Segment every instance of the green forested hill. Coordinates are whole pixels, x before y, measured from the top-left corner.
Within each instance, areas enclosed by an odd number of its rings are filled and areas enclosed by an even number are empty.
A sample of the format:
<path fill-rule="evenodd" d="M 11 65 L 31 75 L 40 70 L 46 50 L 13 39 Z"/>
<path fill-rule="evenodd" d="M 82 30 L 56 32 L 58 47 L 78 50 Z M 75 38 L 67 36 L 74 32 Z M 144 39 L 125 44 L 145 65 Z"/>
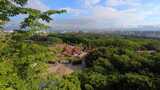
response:
<path fill-rule="evenodd" d="M 5 34 L 3 38 L 0 39 L 0 82 L 0 89 L 3 90 L 159 90 L 160 82 L 160 69 L 159 71 L 160 65 L 160 44 L 159 40 L 148 39 L 136 38 L 126 38 L 118 36 L 113 36 L 84 33 L 73 33 L 59 34 L 53 33 L 32 35 L 28 37 L 26 32 L 13 32 L 15 33 Z M 63 43 L 83 47 L 88 53 L 85 59 L 85 66 L 83 69 L 75 71 L 71 75 L 60 76 L 55 74 L 51 74 L 47 72 L 48 65 L 48 61 L 52 60 L 57 53 L 53 54 L 49 49 L 50 45 L 65 44 Z M 57 48 L 54 50 L 58 50 Z"/>

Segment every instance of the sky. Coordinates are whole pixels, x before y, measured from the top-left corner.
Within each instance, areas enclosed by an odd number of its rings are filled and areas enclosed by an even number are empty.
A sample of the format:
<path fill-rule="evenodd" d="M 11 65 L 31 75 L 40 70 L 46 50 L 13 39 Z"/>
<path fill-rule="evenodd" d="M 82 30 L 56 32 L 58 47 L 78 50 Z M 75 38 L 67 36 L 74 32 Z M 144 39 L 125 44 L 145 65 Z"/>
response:
<path fill-rule="evenodd" d="M 55 20 L 54 21 L 48 24 L 54 29 L 62 29 L 60 30 L 67 29 L 77 29 L 81 30 L 86 29 L 99 29 L 112 28 L 131 27 L 135 27 L 143 25 L 156 25 L 156 26 L 160 25 L 160 1 L 158 0 L 29 0 L 29 1 L 25 7 L 28 7 L 41 10 L 44 11 L 51 9 L 66 9 L 67 13 L 59 15 L 54 15 L 51 17 Z M 16 19 L 18 19 L 22 18 L 22 16 L 18 16 L 13 18 L 12 19 L 12 20 L 8 25 L 16 26 L 15 22 L 21 21 Z"/>

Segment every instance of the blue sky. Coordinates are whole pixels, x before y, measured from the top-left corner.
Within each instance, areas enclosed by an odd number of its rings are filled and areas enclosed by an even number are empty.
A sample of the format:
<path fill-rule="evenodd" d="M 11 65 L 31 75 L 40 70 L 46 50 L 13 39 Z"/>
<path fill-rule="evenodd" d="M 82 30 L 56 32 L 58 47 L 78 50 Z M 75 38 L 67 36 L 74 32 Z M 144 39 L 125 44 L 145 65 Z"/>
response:
<path fill-rule="evenodd" d="M 135 27 L 141 25 L 160 25 L 160 1 L 158 0 L 29 0 L 28 4 L 25 6 L 28 7 L 39 9 L 43 11 L 51 9 L 66 9 L 68 12 L 66 14 L 51 16 L 54 18 L 54 22 L 50 23 L 49 25 L 54 28 L 57 29 L 103 29 L 108 28 L 127 27 Z M 15 21 L 15 17 L 11 20 Z"/>

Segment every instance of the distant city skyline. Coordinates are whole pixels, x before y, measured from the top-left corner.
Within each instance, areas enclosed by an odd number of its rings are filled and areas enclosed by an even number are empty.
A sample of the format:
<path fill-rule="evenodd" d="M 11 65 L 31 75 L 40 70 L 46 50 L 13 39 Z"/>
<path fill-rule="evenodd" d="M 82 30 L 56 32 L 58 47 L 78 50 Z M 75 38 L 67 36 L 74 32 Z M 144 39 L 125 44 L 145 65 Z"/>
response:
<path fill-rule="evenodd" d="M 85 29 L 96 29 L 115 28 L 129 28 L 143 26 L 158 26 L 159 28 L 160 22 L 160 1 L 158 0 L 29 0 L 28 4 L 24 7 L 28 7 L 38 9 L 44 11 L 51 9 L 66 9 L 67 13 L 66 14 L 51 16 L 55 19 L 54 20 L 53 22 L 49 24 L 53 29 L 61 29 L 59 30 L 67 29 L 65 30 L 74 29 L 82 30 Z M 17 28 L 17 27 L 19 23 L 25 16 L 21 15 L 22 16 L 18 16 L 11 18 L 11 22 L 10 22 L 5 26 L 8 28 Z"/>

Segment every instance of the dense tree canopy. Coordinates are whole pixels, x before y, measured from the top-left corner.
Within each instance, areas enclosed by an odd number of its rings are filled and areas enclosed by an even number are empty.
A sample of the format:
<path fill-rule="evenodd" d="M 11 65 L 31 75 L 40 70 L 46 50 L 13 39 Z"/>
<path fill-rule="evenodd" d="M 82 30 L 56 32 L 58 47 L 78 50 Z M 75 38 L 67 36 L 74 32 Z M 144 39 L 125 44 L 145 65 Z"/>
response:
<path fill-rule="evenodd" d="M 128 38 L 107 35 L 102 35 L 87 33 L 68 33 L 66 34 L 50 34 L 49 37 L 54 37 L 62 39 L 64 42 L 74 44 L 82 44 L 82 46 L 87 47 L 88 50 L 89 48 L 89 52 L 85 59 L 86 68 L 82 70 L 82 71 L 78 76 L 81 82 L 81 89 L 84 90 L 159 90 L 160 81 L 159 76 L 160 75 L 159 71 L 160 62 L 159 47 L 159 40 L 148 39 L 138 38 L 131 38 L 133 37 Z"/>

